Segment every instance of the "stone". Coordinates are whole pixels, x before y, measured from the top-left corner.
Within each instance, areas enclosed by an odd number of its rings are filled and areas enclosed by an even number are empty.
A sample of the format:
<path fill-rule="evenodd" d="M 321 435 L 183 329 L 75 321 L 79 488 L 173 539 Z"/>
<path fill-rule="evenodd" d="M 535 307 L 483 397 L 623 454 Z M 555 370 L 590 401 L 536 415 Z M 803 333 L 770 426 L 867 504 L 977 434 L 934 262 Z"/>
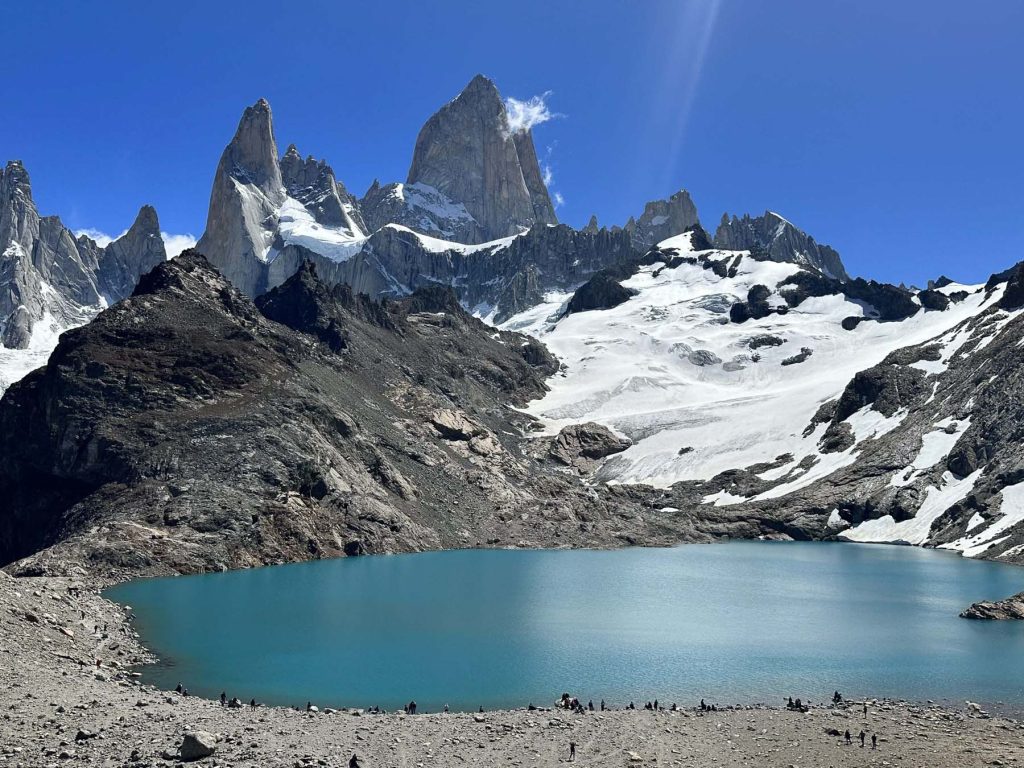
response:
<path fill-rule="evenodd" d="M 977 620 L 1024 620 L 1024 591 L 1001 601 L 982 601 L 976 602 L 959 614 L 962 618 Z"/>
<path fill-rule="evenodd" d="M 184 734 L 181 744 L 178 749 L 178 756 L 182 761 L 189 762 L 199 760 L 213 755 L 216 751 L 217 738 L 212 734 L 201 729 Z"/>

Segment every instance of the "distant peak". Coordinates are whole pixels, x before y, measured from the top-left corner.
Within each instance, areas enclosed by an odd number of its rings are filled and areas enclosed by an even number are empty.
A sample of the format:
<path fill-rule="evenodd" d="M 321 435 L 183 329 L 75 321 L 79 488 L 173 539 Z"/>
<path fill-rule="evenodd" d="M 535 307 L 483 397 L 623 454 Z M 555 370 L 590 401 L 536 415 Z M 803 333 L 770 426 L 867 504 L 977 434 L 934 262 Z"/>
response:
<path fill-rule="evenodd" d="M 286 157 L 290 156 L 301 159 L 301 154 L 294 143 L 290 143 L 286 149 L 284 156 Z"/>
<path fill-rule="evenodd" d="M 140 230 L 147 233 L 159 233 L 160 229 L 158 216 L 156 210 L 152 205 L 146 204 L 141 207 L 134 222 L 129 231 L 134 230 Z"/>
<path fill-rule="evenodd" d="M 7 162 L 3 172 L 0 176 L 3 188 L 12 192 L 15 188 L 19 188 L 27 197 L 31 198 L 31 185 L 29 175 L 21 160 L 11 160 Z"/>

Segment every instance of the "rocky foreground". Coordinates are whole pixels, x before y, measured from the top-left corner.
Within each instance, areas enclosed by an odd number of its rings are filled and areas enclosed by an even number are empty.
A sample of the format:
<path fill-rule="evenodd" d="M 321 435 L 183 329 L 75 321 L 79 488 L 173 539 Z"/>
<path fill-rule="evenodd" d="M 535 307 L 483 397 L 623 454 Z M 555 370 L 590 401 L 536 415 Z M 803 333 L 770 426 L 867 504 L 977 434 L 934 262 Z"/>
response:
<path fill-rule="evenodd" d="M 447 765 L 552 765 L 568 761 L 570 741 L 577 745 L 577 761 L 586 765 L 649 766 L 663 765 L 778 766 L 955 766 L 1013 765 L 1024 759 L 1024 723 L 992 716 L 968 704 L 964 711 L 903 702 L 871 701 L 865 716 L 860 703 L 836 708 L 812 707 L 806 714 L 766 707 L 728 709 L 706 714 L 695 711 L 616 711 L 578 715 L 557 710 L 488 712 L 481 714 L 368 715 L 357 711 L 304 712 L 277 708 L 226 708 L 214 702 L 142 686 L 132 665 L 152 659 L 132 632 L 122 608 L 99 597 L 96 587 L 80 580 L 52 577 L 16 579 L 0 575 L 0 765 L 25 768 L 80 765 L 141 768 L 183 764 L 181 748 L 200 765 L 245 768 L 281 766 L 345 766 L 354 752 L 363 767 Z M 854 744 L 846 746 L 841 735 L 849 728 Z M 859 731 L 867 733 L 867 747 L 859 747 Z M 871 734 L 878 734 L 878 750 L 870 749 Z"/>
<path fill-rule="evenodd" d="M 982 620 L 1024 620 L 1024 593 L 1019 593 L 1003 600 L 997 601 L 983 601 L 975 602 L 959 615 L 964 618 Z"/>

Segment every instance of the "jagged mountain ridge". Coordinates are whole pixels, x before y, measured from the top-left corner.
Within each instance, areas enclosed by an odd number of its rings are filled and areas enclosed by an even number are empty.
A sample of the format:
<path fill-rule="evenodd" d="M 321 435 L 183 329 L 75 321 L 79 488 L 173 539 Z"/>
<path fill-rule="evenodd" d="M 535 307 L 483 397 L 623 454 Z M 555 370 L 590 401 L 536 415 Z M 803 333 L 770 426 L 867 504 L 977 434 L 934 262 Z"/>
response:
<path fill-rule="evenodd" d="M 254 304 L 192 251 L 145 275 L 132 297 L 101 313 L 92 323 L 64 334 L 48 365 L 14 385 L 0 401 L 0 446 L 20 445 L 18 451 L 0 450 L 0 490 L 8 501 L 0 512 L 0 561 L 29 556 L 13 569 L 20 573 L 91 571 L 150 573 L 190 572 L 338 555 L 484 545 L 549 544 L 559 538 L 603 546 L 623 541 L 671 541 L 687 535 L 685 521 L 668 523 L 630 490 L 587 488 L 571 466 L 603 455 L 601 431 L 576 430 L 560 443 L 527 440 L 532 419 L 509 407 L 543 391 L 545 378 L 557 365 L 541 345 L 517 334 L 498 331 L 465 313 L 446 287 L 423 288 L 406 299 L 382 304 L 319 280 L 310 264 Z M 621 449 L 612 437 L 607 451 Z"/>
<path fill-rule="evenodd" d="M 130 295 L 139 276 L 167 258 L 156 211 L 150 206 L 143 206 L 132 225 L 121 237 L 102 247 L 85 235 L 76 237 L 56 216 L 40 216 L 33 199 L 29 175 L 20 161 L 10 161 L 0 173 L 0 393 L 12 382 L 44 363 L 62 331 L 86 322 L 104 307 Z"/>

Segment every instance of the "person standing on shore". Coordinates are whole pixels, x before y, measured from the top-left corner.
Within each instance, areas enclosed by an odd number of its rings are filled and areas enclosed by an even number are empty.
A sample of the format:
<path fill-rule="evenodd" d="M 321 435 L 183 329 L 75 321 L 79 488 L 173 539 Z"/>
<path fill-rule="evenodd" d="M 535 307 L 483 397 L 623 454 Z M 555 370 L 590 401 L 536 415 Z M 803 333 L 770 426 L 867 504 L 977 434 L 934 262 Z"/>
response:
<path fill-rule="evenodd" d="M 864 731 L 862 730 L 861 729 L 859 736 L 861 749 L 865 746 L 865 739 L 866 735 Z"/>
<path fill-rule="evenodd" d="M 872 750 L 878 749 L 877 748 L 877 734 L 872 734 Z"/>
<path fill-rule="evenodd" d="M 257 703 L 255 699 L 256 698 L 252 698 L 250 702 L 250 707 L 253 712 L 257 709 Z"/>
<path fill-rule="evenodd" d="M 852 742 L 850 730 L 848 728 L 845 732 L 845 744 L 850 746 Z"/>
<path fill-rule="evenodd" d="M 569 760 L 570 762 L 575 761 L 576 753 L 576 741 L 570 741 L 570 753 Z"/>

